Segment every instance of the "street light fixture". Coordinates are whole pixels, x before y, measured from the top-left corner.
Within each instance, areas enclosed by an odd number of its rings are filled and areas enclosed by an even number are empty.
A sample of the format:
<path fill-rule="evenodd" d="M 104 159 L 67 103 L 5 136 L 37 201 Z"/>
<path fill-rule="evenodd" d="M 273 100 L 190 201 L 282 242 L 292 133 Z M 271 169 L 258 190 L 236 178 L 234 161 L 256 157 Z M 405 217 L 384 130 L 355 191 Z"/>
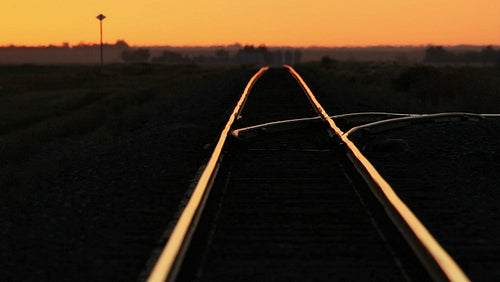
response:
<path fill-rule="evenodd" d="M 100 56 L 101 72 L 102 74 L 103 68 L 103 38 L 102 25 L 102 21 L 106 18 L 103 14 L 99 14 L 96 18 L 100 21 Z"/>

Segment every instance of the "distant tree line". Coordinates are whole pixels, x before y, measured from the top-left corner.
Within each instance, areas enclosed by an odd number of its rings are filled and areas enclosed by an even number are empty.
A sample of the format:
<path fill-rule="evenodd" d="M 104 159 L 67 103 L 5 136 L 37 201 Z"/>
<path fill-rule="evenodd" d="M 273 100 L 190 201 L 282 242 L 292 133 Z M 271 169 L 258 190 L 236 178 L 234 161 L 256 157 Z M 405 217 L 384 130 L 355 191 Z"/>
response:
<path fill-rule="evenodd" d="M 133 50 L 126 50 L 122 51 L 121 57 L 125 62 L 132 63 L 146 62 L 149 60 L 150 56 L 150 52 L 148 49 L 140 48 L 139 49 Z"/>
<path fill-rule="evenodd" d="M 192 61 L 187 57 L 186 57 L 181 54 L 175 52 L 169 51 L 163 51 L 161 55 L 157 57 L 153 57 L 152 60 L 153 63 L 172 63 L 176 64 L 185 63 L 189 63 Z"/>
<path fill-rule="evenodd" d="M 302 59 L 302 52 L 297 49 L 287 49 L 283 51 L 278 49 L 271 52 L 266 46 L 262 45 L 256 47 L 252 45 L 247 45 L 242 47 L 231 57 L 230 52 L 222 48 L 216 50 L 212 56 L 207 56 L 201 55 L 190 57 L 176 52 L 165 50 L 158 56 L 152 57 L 149 49 L 142 48 L 136 49 L 128 48 L 122 51 L 121 56 L 122 60 L 127 63 L 138 63 L 145 62 L 171 64 L 187 64 L 191 63 L 238 64 L 261 65 L 280 65 L 284 63 L 291 65 L 295 63 L 299 63 Z"/>
<path fill-rule="evenodd" d="M 239 62 L 245 63 L 248 61 L 252 62 L 257 62 L 262 65 L 279 65 L 286 64 L 290 65 L 300 63 L 302 59 L 302 52 L 296 48 L 293 53 L 291 49 L 287 49 L 283 51 L 279 49 L 274 51 L 270 51 L 266 46 L 262 45 L 255 47 L 252 45 L 246 45 L 235 54 L 234 61 Z"/>
<path fill-rule="evenodd" d="M 424 61 L 431 63 L 458 63 L 475 64 L 473 63 L 482 64 L 500 64 L 500 51 L 496 50 L 491 46 L 488 46 L 479 51 L 469 51 L 462 53 L 458 53 L 452 52 L 447 50 L 441 46 L 433 46 L 425 49 L 425 56 Z"/>
<path fill-rule="evenodd" d="M 184 54 L 175 51 L 143 48 L 134 48 L 123 40 L 118 40 L 113 44 L 103 43 L 104 64 L 121 62 L 130 63 L 152 63 L 175 64 L 191 64 L 238 65 L 251 65 L 255 66 L 288 64 L 292 65 L 302 61 L 302 51 L 294 48 L 277 48 L 270 50 L 264 45 L 255 46 L 251 45 L 244 46 L 237 44 L 225 47 L 220 46 L 213 50 L 213 54 L 197 51 Z M 36 46 L 18 46 L 10 45 L 4 47 L 0 46 L 0 64 L 27 63 L 48 64 L 71 63 L 94 64 L 99 62 L 100 44 L 83 42 L 70 46 L 69 42 L 64 42 L 60 45 Z"/>
<path fill-rule="evenodd" d="M 60 45 L 36 46 L 16 46 L 12 45 L 4 47 L 0 47 L 0 64 L 83 64 L 95 64 L 99 63 L 100 44 L 79 42 L 79 44 L 70 46 L 69 42 L 64 42 Z M 104 60 L 104 64 L 122 62 L 121 53 L 125 50 L 127 50 L 131 47 L 123 40 L 119 40 L 113 44 L 107 43 L 103 44 Z"/>

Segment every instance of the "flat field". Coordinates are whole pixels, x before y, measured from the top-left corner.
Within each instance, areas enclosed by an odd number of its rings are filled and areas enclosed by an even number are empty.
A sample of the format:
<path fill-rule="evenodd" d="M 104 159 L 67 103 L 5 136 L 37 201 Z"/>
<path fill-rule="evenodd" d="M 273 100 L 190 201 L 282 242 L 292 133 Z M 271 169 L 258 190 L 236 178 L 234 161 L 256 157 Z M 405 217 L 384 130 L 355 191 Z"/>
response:
<path fill-rule="evenodd" d="M 236 71 L 227 69 L 201 68 L 193 65 L 177 66 L 135 65 L 117 65 L 107 66 L 101 75 L 98 67 L 80 66 L 46 66 L 27 65 L 23 66 L 0 66 L 0 160 L 0 185 L 5 188 L 10 187 L 17 189 L 35 185 L 39 167 L 43 170 L 39 172 L 45 175 L 47 166 L 59 166 L 58 162 L 74 158 L 87 146 L 111 141 L 127 132 L 140 127 L 159 114 L 173 113 L 177 111 L 202 110 L 197 106 L 202 105 L 208 100 L 217 99 L 226 101 L 226 93 L 219 93 L 221 88 L 232 81 L 234 76 L 244 75 L 239 83 L 244 84 L 246 77 L 251 71 L 243 68 Z M 230 93 L 236 97 L 239 93 Z"/>
<path fill-rule="evenodd" d="M 2 248 L 0 274 L 7 281 L 23 280 L 52 281 L 121 281 L 134 280 L 140 272 L 199 168 L 210 154 L 210 144 L 215 142 L 231 111 L 255 69 L 243 67 L 234 69 L 216 68 L 201 68 L 193 65 L 175 66 L 147 65 L 107 65 L 102 76 L 98 68 L 85 66 L 0 66 L 0 184 L 1 244 Z"/>
<path fill-rule="evenodd" d="M 296 68 L 317 96 L 320 102 L 327 106 L 331 115 L 355 111 L 381 111 L 411 113 L 426 113 L 449 112 L 498 113 L 500 104 L 500 68 L 491 66 L 480 67 L 466 66 L 438 66 L 414 64 L 410 65 L 395 63 L 373 63 L 339 62 L 324 59 L 321 63 L 314 63 L 302 64 Z"/>
<path fill-rule="evenodd" d="M 218 136 L 249 79 L 257 69 L 248 67 L 228 68 L 205 68 L 192 65 L 172 66 L 140 64 L 136 65 L 108 65 L 101 75 L 99 68 L 86 66 L 0 66 L 0 184 L 2 195 L 0 199 L 2 263 L 0 274 L 5 280 L 80 281 L 113 281 L 134 280 L 144 268 L 144 264 L 176 212 L 199 167 L 205 163 Z M 416 113 L 455 111 L 494 113 L 500 108 L 500 69 L 495 67 L 442 67 L 388 63 L 325 62 L 302 64 L 296 67 L 329 114 L 368 111 L 382 111 Z"/>

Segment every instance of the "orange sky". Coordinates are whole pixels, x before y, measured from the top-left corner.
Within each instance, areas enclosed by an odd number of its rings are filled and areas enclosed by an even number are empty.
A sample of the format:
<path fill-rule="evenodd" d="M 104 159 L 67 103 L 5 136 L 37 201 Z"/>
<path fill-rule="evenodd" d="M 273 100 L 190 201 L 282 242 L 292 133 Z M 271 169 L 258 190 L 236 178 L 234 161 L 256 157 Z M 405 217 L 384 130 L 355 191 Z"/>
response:
<path fill-rule="evenodd" d="M 0 12 L 1 29 L 0 45 L 59 45 L 65 42 L 75 45 L 81 42 L 99 43 L 99 21 L 95 18 L 100 12 L 108 17 L 104 20 L 104 42 L 113 43 L 120 38 L 132 45 L 200 45 L 231 44 L 236 43 L 275 46 L 353 46 L 376 45 L 418 45 L 437 44 L 444 45 L 471 44 L 482 45 L 487 44 L 500 45 L 500 1 L 496 0 L 329 0 L 256 0 L 250 1 L 222 0 L 33 0 L 2 0 Z"/>

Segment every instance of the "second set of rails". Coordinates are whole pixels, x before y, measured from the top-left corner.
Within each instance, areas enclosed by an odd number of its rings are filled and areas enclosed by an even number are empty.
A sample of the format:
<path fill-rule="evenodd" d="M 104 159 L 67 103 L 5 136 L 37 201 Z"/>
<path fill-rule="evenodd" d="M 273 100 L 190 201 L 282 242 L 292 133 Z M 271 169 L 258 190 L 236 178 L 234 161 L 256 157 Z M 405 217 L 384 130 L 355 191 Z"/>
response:
<path fill-rule="evenodd" d="M 396 117 L 399 125 L 421 119 L 471 119 L 480 117 L 460 113 L 435 116 L 418 116 L 377 113 L 345 115 L 333 119 L 324 109 L 299 74 L 290 66 L 277 69 L 262 68 L 252 77 L 227 123 L 211 157 L 200 177 L 188 202 L 150 274 L 148 281 L 192 281 L 283 280 L 371 280 L 398 281 L 411 280 L 468 281 L 466 275 L 363 155 L 350 138 L 362 129 L 344 132 L 349 126 L 341 129 L 335 122 L 359 124 Z M 390 127 L 396 125 L 381 121 L 372 128 Z"/>

